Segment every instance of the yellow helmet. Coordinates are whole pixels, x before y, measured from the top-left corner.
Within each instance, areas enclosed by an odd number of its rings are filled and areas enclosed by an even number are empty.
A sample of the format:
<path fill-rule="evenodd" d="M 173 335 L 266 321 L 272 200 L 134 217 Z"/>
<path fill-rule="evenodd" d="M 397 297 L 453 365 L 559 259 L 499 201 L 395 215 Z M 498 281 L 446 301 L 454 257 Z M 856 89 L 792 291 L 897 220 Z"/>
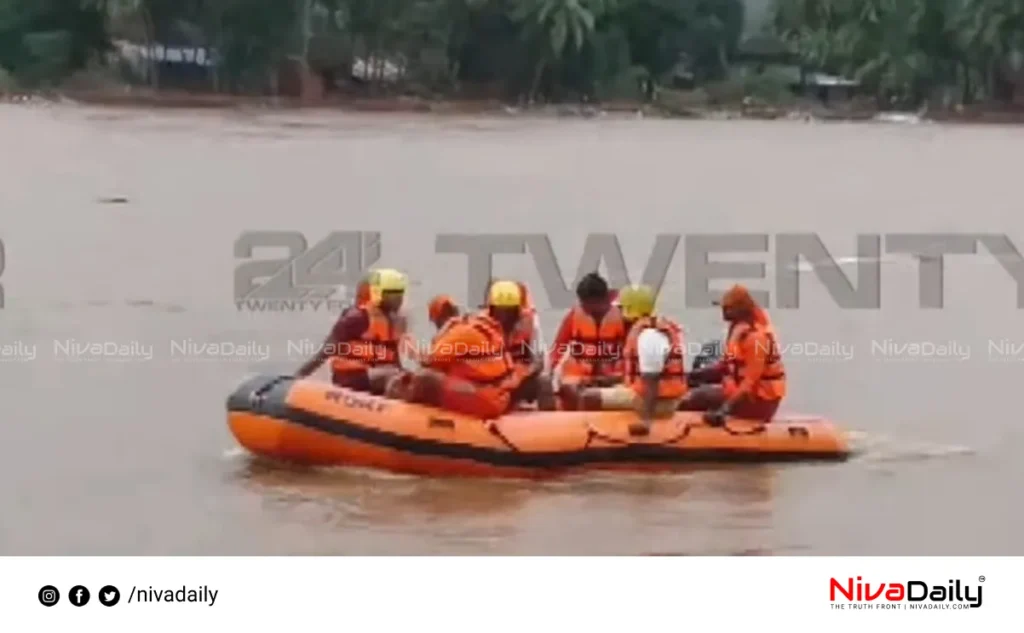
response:
<path fill-rule="evenodd" d="M 379 269 L 371 272 L 369 276 L 369 280 L 372 298 L 375 303 L 379 302 L 383 293 L 388 292 L 405 292 L 408 285 L 408 280 L 405 274 L 395 269 Z"/>
<path fill-rule="evenodd" d="M 487 302 L 487 307 L 521 307 L 523 300 L 522 292 L 518 284 L 513 281 L 497 281 L 491 287 L 488 295 Z"/>
<path fill-rule="evenodd" d="M 653 314 L 654 312 L 656 298 L 655 293 L 649 286 L 641 285 L 632 285 L 621 290 L 619 294 L 619 302 L 624 317 L 629 320 L 636 320 Z"/>

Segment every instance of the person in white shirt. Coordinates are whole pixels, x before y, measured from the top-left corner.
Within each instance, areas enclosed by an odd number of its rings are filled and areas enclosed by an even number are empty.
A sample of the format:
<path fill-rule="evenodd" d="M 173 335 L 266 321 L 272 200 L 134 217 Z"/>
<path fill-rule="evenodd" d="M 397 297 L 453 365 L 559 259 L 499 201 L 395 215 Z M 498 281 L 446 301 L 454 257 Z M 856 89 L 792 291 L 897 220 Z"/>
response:
<path fill-rule="evenodd" d="M 641 331 L 637 340 L 639 373 L 643 376 L 656 376 L 660 375 L 668 359 L 672 344 L 669 336 L 654 327 L 647 327 Z"/>
<path fill-rule="evenodd" d="M 648 433 L 652 420 L 657 417 L 672 417 L 687 390 L 684 365 L 681 327 L 671 319 L 655 314 L 655 292 L 647 286 L 630 286 L 621 292 L 619 297 L 623 318 L 631 325 L 624 349 L 626 369 L 624 386 L 601 390 L 602 409 L 634 409 L 641 419 L 630 427 L 631 433 L 641 435 Z"/>

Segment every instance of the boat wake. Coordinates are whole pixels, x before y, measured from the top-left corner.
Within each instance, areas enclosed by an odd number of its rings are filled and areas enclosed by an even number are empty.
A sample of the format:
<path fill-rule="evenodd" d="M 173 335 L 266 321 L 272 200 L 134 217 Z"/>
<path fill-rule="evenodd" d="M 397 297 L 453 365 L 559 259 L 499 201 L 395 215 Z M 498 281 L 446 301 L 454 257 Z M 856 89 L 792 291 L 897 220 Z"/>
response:
<path fill-rule="evenodd" d="M 244 448 L 238 446 L 224 450 L 221 456 L 225 461 L 231 462 L 246 459 L 248 458 L 249 454 Z"/>
<path fill-rule="evenodd" d="M 244 467 L 249 475 L 271 472 L 278 474 L 289 474 L 300 481 L 306 476 L 321 480 L 328 480 L 332 477 L 350 479 L 354 477 L 361 477 L 378 480 L 414 480 L 422 478 L 415 475 L 351 466 L 319 466 L 293 465 L 255 456 L 242 447 L 233 447 L 223 451 L 221 457 L 224 461 L 238 464 Z"/>
<path fill-rule="evenodd" d="M 977 454 L 974 449 L 966 446 L 936 444 L 885 435 L 870 434 L 858 431 L 851 431 L 849 435 L 853 453 L 849 460 L 864 463 L 881 463 L 904 462 L 959 457 Z"/>

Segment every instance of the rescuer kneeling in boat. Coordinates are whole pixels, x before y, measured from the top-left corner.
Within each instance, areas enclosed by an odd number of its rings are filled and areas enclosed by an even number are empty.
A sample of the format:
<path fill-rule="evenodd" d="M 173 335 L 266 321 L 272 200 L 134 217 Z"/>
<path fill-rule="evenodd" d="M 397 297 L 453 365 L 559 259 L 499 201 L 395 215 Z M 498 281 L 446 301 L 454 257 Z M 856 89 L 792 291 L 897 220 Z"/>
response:
<path fill-rule="evenodd" d="M 630 433 L 638 435 L 648 434 L 652 419 L 673 417 L 687 390 L 683 352 L 682 328 L 672 319 L 655 314 L 655 293 L 649 286 L 629 286 L 618 293 L 621 312 L 629 327 L 624 348 L 624 385 L 597 390 L 598 400 L 592 403 L 589 397 L 582 398 L 584 408 L 617 409 L 631 409 L 638 412 L 640 420 L 630 425 Z"/>
<path fill-rule="evenodd" d="M 407 326 L 405 316 L 400 312 L 408 284 L 406 276 L 397 270 L 385 269 L 372 272 L 369 281 L 370 295 L 368 300 L 364 297 L 342 314 L 316 354 L 297 371 L 297 377 L 306 377 L 316 371 L 327 359 L 331 359 L 332 381 L 336 386 L 378 394 L 384 393 L 389 380 L 401 372 L 399 345 L 406 341 Z"/>
<path fill-rule="evenodd" d="M 691 373 L 692 384 L 721 382 L 718 384 L 704 384 L 693 389 L 680 405 L 680 409 L 709 411 L 703 416 L 708 424 L 721 426 L 728 416 L 767 422 L 773 418 L 786 392 L 785 372 L 774 330 L 766 311 L 757 304 L 747 289 L 740 284 L 727 291 L 720 302 L 723 318 L 729 325 L 724 356 L 719 362 Z"/>
<path fill-rule="evenodd" d="M 562 361 L 559 394 L 564 409 L 578 409 L 585 392 L 590 389 L 589 398 L 601 397 L 599 393 L 593 393 L 593 388 L 607 387 L 623 382 L 624 368 L 622 352 L 627 332 L 627 326 L 620 308 L 613 304 L 613 295 L 606 281 L 596 271 L 583 277 L 577 285 L 576 291 L 578 302 L 565 316 L 558 331 L 549 356 L 549 366 L 554 370 Z"/>

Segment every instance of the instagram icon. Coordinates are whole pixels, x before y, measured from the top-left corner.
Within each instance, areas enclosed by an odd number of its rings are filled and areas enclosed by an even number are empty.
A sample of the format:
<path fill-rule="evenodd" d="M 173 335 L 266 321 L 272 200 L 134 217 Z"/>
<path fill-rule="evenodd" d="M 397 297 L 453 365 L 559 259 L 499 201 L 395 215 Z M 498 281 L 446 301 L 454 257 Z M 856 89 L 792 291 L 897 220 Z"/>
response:
<path fill-rule="evenodd" d="M 43 606 L 51 607 L 58 603 L 60 599 L 60 594 L 56 587 L 48 585 L 41 588 L 38 593 L 38 599 Z"/>

